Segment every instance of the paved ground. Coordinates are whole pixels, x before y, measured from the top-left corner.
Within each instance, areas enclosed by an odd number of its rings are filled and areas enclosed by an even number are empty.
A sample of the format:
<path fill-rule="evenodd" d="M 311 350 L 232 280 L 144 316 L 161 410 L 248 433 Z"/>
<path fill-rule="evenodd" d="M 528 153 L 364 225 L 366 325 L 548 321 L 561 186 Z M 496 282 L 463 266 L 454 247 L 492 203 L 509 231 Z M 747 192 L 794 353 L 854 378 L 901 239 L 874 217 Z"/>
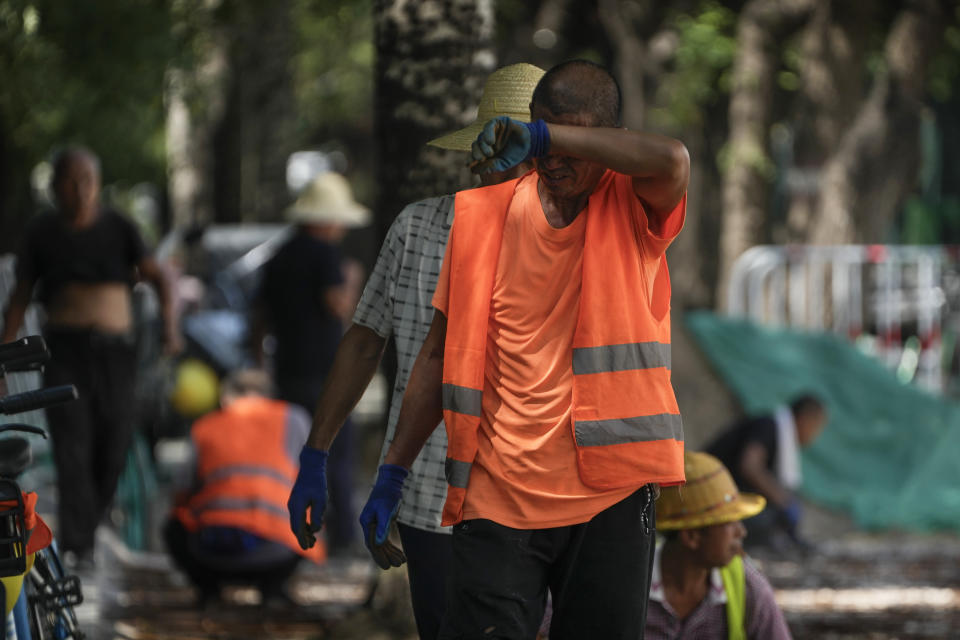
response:
<path fill-rule="evenodd" d="M 340 562 L 330 567 L 305 567 L 294 577 L 291 592 L 298 604 L 268 607 L 261 605 L 254 589 L 238 587 L 224 590 L 224 603 L 202 609 L 195 607 L 193 591 L 162 554 L 129 552 L 114 534 L 102 530 L 98 542 L 98 570 L 93 576 L 84 576 L 87 600 L 77 612 L 93 640 L 239 639 L 278 639 L 413 640 L 415 636 L 406 603 L 405 576 L 399 569 L 384 574 L 365 561 Z M 831 640 L 863 638 L 872 640 L 960 638 L 960 538 L 953 535 L 871 534 L 855 531 L 844 517 L 811 508 L 805 529 L 824 532 L 816 550 L 804 556 L 756 552 L 755 557 L 774 586 L 796 640 Z"/>
<path fill-rule="evenodd" d="M 340 561 L 325 567 L 304 564 L 292 580 L 290 592 L 296 603 L 263 605 L 256 589 L 239 585 L 223 589 L 223 602 L 201 608 L 195 605 L 195 594 L 181 574 L 173 569 L 166 555 L 156 553 L 130 552 L 113 533 L 102 529 L 98 534 L 97 570 L 83 576 L 85 602 L 77 610 L 81 625 L 92 640 L 144 640 L 208 638 L 225 639 L 286 639 L 331 638 L 385 640 L 413 640 L 412 621 L 405 603 L 405 574 L 397 569 L 385 575 L 365 560 Z"/>
<path fill-rule="evenodd" d="M 864 638 L 875 640 L 960 638 L 960 537 L 954 534 L 926 534 L 891 532 L 867 533 L 855 530 L 846 517 L 810 507 L 804 529 L 808 539 L 817 541 L 815 550 L 805 555 L 787 555 L 757 552 L 755 557 L 775 588 L 777 597 L 796 639 L 826 640 Z"/>

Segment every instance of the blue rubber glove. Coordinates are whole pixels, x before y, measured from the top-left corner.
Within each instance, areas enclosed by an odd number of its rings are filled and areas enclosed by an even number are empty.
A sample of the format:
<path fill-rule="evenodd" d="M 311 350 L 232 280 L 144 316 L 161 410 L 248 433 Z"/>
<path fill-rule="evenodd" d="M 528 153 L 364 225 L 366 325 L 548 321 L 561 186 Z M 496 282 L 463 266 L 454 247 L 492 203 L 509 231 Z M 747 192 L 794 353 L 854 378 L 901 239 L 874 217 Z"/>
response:
<path fill-rule="evenodd" d="M 304 445 L 299 457 L 300 465 L 298 474 L 287 503 L 290 519 L 290 526 L 300 545 L 305 550 L 311 548 L 316 542 L 315 532 L 321 529 L 323 516 L 327 502 L 326 465 L 328 452 Z M 308 522 L 307 509 L 311 509 Z"/>
<path fill-rule="evenodd" d="M 379 467 L 376 482 L 360 515 L 359 520 L 364 532 L 364 542 L 377 564 L 384 569 L 388 569 L 392 566 L 400 566 L 406 559 L 402 551 L 388 540 L 390 528 L 398 512 L 404 483 L 409 471 L 400 465 L 384 464 Z"/>
<path fill-rule="evenodd" d="M 542 120 L 526 123 L 502 115 L 487 122 L 471 148 L 471 169 L 477 173 L 485 173 L 505 171 L 530 159 L 546 155 L 550 146 L 550 138 L 546 123 Z"/>
<path fill-rule="evenodd" d="M 788 533 L 792 538 L 796 539 L 799 523 L 802 516 L 802 505 L 800 501 L 794 498 L 781 512 L 784 525 Z"/>

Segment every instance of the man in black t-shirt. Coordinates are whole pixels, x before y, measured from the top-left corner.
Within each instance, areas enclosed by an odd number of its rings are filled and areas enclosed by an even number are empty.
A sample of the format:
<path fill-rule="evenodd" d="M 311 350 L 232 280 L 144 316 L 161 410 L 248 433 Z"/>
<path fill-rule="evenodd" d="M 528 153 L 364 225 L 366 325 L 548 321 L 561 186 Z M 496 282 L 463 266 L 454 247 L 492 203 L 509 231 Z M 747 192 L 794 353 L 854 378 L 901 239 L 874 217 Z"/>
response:
<path fill-rule="evenodd" d="M 357 302 L 361 280 L 359 269 L 345 265 L 338 245 L 349 227 L 363 226 L 370 221 L 369 211 L 354 201 L 349 184 L 341 175 L 332 172 L 321 175 L 310 184 L 287 211 L 287 218 L 296 225 L 293 235 L 265 265 L 255 307 L 254 330 L 255 351 L 262 365 L 261 338 L 269 330 L 276 340 L 273 365 L 278 398 L 300 405 L 312 416 L 343 333 L 344 323 L 349 321 Z M 345 426 L 333 446 L 337 453 L 331 456 L 330 479 L 331 517 L 327 518 L 328 547 L 335 553 L 349 546 L 355 536 L 355 521 L 352 503 L 352 478 L 354 463 L 351 429 Z"/>
<path fill-rule="evenodd" d="M 45 372 L 46 385 L 75 384 L 79 391 L 78 401 L 47 409 L 59 490 L 58 536 L 66 561 L 88 566 L 92 565 L 95 528 L 111 503 L 131 440 L 135 362 L 131 286 L 137 277 L 149 281 L 157 290 L 163 316 L 167 350 L 177 352 L 181 344 L 166 280 L 155 261 L 149 256 L 135 227 L 122 215 L 101 205 L 99 160 L 91 151 L 81 148 L 68 148 L 55 157 L 52 184 L 58 210 L 35 217 L 27 225 L 17 258 L 16 285 L 4 313 L 2 342 L 16 338 L 35 289 L 46 314 L 45 336 L 52 358 Z"/>
<path fill-rule="evenodd" d="M 794 541 L 799 542 L 798 527 L 802 511 L 801 503 L 796 494 L 801 484 L 800 449 L 810 445 L 821 432 L 827 421 L 826 408 L 818 398 L 808 393 L 794 399 L 789 406 L 778 406 L 771 414 L 747 417 L 728 428 L 706 448 L 707 452 L 719 458 L 731 472 L 740 491 L 762 494 L 767 500 L 768 506 L 760 516 L 744 521 L 750 533 L 749 539 L 753 543 L 761 544 L 774 542 L 777 530 L 782 530 Z"/>

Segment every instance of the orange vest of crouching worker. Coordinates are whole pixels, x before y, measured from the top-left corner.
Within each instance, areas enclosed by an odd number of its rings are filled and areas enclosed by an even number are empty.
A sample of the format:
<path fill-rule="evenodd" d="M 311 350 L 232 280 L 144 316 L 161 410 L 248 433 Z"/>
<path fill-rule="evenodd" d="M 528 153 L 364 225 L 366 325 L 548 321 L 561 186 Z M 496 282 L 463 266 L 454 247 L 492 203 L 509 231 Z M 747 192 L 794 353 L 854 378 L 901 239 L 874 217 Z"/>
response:
<path fill-rule="evenodd" d="M 194 423 L 191 433 L 196 452 L 197 484 L 199 488 L 175 513 L 186 529 L 192 531 L 211 526 L 235 527 L 286 546 L 303 556 L 320 563 L 325 559 L 325 547 L 320 543 L 308 550 L 302 550 L 290 528 L 286 503 L 298 471 L 298 463 L 291 455 L 287 424 L 290 407 L 287 403 L 261 397 L 242 397 L 233 401 L 226 410 L 208 414 Z"/>

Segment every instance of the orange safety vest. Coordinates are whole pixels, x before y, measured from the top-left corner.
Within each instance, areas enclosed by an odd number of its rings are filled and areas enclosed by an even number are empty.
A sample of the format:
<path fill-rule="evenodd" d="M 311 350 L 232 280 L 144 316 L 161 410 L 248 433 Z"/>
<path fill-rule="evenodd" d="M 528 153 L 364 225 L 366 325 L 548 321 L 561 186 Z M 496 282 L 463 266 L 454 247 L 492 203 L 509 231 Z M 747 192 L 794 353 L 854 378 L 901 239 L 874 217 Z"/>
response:
<path fill-rule="evenodd" d="M 320 542 L 307 551 L 302 550 L 290 528 L 287 500 L 298 472 L 298 463 L 291 456 L 286 440 L 290 407 L 287 403 L 262 397 L 244 397 L 234 400 L 227 409 L 208 414 L 194 423 L 191 434 L 196 453 L 197 484 L 200 488 L 188 498 L 185 504 L 176 509 L 176 516 L 190 532 L 213 526 L 234 527 L 285 545 L 296 552 L 317 562 L 322 562 L 325 557 L 325 547 Z"/>
<path fill-rule="evenodd" d="M 28 573 L 33 565 L 34 554 L 38 551 L 49 546 L 52 540 L 52 533 L 48 526 L 35 510 L 38 496 L 35 492 L 21 492 L 24 512 L 23 516 L 24 538 L 26 542 L 25 550 L 18 543 L 11 551 L 16 556 L 25 556 L 26 573 L 15 575 L 8 575 L 0 576 L 3 594 L 0 598 L 4 603 L 4 617 L 12 610 L 20 595 L 24 576 Z M 15 500 L 0 501 L 0 510 L 18 506 Z"/>
<path fill-rule="evenodd" d="M 665 257 L 661 256 L 654 282 L 649 282 L 642 265 L 635 219 L 627 214 L 635 196 L 628 180 L 616 180 L 613 172 L 608 171 L 589 200 L 583 252 L 580 309 L 570 362 L 574 373 L 572 423 L 581 480 L 596 489 L 613 489 L 650 483 L 675 484 L 684 482 L 682 423 L 670 379 L 669 277 Z M 445 474 L 449 487 L 443 515 L 444 526 L 460 522 L 471 468 L 478 446 L 489 311 L 506 215 L 518 180 L 500 184 L 456 193 L 454 224 L 449 237 L 450 281 L 442 385 L 443 414 L 449 438 Z"/>

